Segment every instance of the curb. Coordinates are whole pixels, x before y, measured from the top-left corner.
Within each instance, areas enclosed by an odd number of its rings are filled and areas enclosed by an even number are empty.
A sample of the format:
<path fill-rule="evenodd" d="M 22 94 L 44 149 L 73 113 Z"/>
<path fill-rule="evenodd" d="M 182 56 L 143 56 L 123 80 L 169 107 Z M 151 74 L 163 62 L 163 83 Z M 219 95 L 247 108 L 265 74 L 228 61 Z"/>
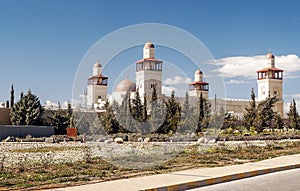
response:
<path fill-rule="evenodd" d="M 142 191 L 179 191 L 188 189 L 192 189 L 210 185 L 214 184 L 227 182 L 240 179 L 247 178 L 270 173 L 293 169 L 300 168 L 300 164 L 294 164 L 296 165 L 291 165 L 279 167 L 270 168 L 266 169 L 250 171 L 246 172 L 229 175 L 202 180 L 172 185 L 162 187 L 139 190 Z"/>

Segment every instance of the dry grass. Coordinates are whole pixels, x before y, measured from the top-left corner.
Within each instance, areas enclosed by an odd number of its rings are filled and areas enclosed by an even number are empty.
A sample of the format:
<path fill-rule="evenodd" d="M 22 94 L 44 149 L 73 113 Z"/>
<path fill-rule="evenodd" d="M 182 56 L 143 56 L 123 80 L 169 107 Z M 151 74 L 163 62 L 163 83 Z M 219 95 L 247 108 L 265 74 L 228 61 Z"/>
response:
<path fill-rule="evenodd" d="M 216 146 L 212 146 L 202 151 L 200 145 L 194 145 L 190 146 L 181 152 L 178 156 L 163 164 L 151 169 L 127 169 L 115 166 L 106 162 L 100 158 L 92 158 L 88 156 L 82 161 L 72 163 L 50 164 L 46 163 L 42 165 L 37 166 L 31 165 L 27 160 L 22 160 L 19 165 L 13 168 L 0 168 L 0 190 L 27 189 L 53 188 L 62 186 L 84 184 L 90 182 L 98 182 L 116 179 L 123 178 L 162 173 L 186 169 L 205 167 L 215 167 L 229 165 L 239 164 L 251 161 L 258 161 L 279 156 L 300 153 L 300 142 L 280 142 L 268 141 L 265 146 L 257 146 L 249 142 L 232 146 L 226 143 L 220 143 Z M 41 149 L 41 152 L 45 152 L 45 149 Z M 48 152 L 49 148 L 46 149 Z"/>

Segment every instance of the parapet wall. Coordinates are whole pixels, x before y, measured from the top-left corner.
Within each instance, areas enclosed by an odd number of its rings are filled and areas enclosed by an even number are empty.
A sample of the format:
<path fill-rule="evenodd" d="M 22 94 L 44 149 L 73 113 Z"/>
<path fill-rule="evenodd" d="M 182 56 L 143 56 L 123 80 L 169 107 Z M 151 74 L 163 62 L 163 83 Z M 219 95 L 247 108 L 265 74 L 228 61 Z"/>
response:
<path fill-rule="evenodd" d="M 9 136 L 18 137 L 22 138 L 28 136 L 26 135 L 30 135 L 33 137 L 48 137 L 52 135 L 54 135 L 54 127 L 52 126 L 22 126 L 4 125 L 0 125 L 0 140 L 2 140 Z"/>

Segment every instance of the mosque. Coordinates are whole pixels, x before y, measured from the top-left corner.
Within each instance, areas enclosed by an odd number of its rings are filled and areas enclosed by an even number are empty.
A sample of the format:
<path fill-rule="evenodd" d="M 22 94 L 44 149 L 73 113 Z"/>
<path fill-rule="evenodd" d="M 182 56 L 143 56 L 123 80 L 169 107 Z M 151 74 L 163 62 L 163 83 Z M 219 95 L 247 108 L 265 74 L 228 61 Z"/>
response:
<path fill-rule="evenodd" d="M 157 94 L 159 98 L 167 97 L 162 92 L 162 83 L 163 61 L 155 58 L 155 45 L 149 41 L 143 46 L 143 58 L 137 61 L 135 69 L 136 83 L 128 79 L 125 79 L 117 84 L 110 99 L 112 99 L 120 103 L 128 90 L 130 90 L 132 98 L 137 91 L 143 100 L 144 97 L 149 101 L 154 87 L 156 87 Z M 257 99 L 258 102 L 265 100 L 268 96 L 277 96 L 279 99 L 273 110 L 284 117 L 282 93 L 283 77 L 283 70 L 275 67 L 275 56 L 269 52 L 265 58 L 265 67 L 257 71 L 257 82 L 258 86 Z M 199 69 L 194 72 L 194 81 L 187 85 L 190 98 L 198 98 L 201 93 L 203 97 L 209 99 L 212 106 L 211 110 L 217 112 L 223 107 L 226 112 L 230 112 L 238 116 L 242 116 L 245 107 L 249 105 L 249 100 L 224 99 L 220 98 L 209 98 L 209 83 L 204 81 L 203 76 L 203 72 Z M 93 76 L 88 78 L 87 99 L 87 106 L 91 108 L 96 108 L 104 104 L 108 98 L 107 95 L 108 77 L 102 75 L 102 65 L 97 61 L 93 68 Z"/>

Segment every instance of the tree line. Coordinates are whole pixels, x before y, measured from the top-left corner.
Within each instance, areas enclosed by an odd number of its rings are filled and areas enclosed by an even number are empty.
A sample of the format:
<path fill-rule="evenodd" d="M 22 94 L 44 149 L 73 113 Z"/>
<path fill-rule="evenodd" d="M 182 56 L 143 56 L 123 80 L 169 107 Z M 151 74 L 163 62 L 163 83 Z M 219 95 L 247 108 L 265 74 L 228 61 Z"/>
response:
<path fill-rule="evenodd" d="M 165 99 L 159 99 L 157 94 L 156 87 L 154 87 L 150 100 L 146 100 L 146 96 L 141 97 L 138 90 L 131 98 L 131 91 L 126 93 L 121 103 L 111 102 L 107 101 L 104 106 L 105 112 L 99 115 L 94 113 L 93 115 L 71 109 L 71 104 L 68 105 L 68 109 L 63 109 L 60 107 L 55 111 L 51 111 L 52 115 L 47 118 L 43 118 L 45 111 L 40 102 L 38 97 L 29 90 L 27 94 L 21 93 L 19 101 L 14 104 L 14 90 L 12 85 L 11 90 L 10 106 L 11 110 L 11 121 L 13 125 L 50 125 L 55 127 L 55 134 L 66 134 L 66 127 L 77 127 L 80 133 L 94 134 L 107 133 L 105 134 L 124 133 L 129 133 L 131 132 L 145 134 L 151 133 L 172 134 L 176 132 L 181 133 L 193 132 L 198 133 L 202 132 L 208 128 L 233 129 L 244 127 L 249 131 L 256 131 L 260 133 L 267 129 L 296 129 L 300 129 L 300 118 L 296 108 L 296 101 L 292 100 L 286 119 L 282 119 L 280 115 L 274 112 L 272 108 L 279 99 L 276 97 L 270 97 L 263 101 L 257 104 L 255 98 L 254 90 L 251 91 L 251 100 L 245 109 L 242 119 L 238 119 L 235 115 L 228 113 L 222 108 L 216 113 L 211 113 L 211 104 L 208 99 L 203 98 L 202 94 L 197 98 L 196 103 L 190 103 L 190 99 L 187 92 L 185 98 L 181 103 L 175 96 L 174 90 L 170 97 Z"/>

